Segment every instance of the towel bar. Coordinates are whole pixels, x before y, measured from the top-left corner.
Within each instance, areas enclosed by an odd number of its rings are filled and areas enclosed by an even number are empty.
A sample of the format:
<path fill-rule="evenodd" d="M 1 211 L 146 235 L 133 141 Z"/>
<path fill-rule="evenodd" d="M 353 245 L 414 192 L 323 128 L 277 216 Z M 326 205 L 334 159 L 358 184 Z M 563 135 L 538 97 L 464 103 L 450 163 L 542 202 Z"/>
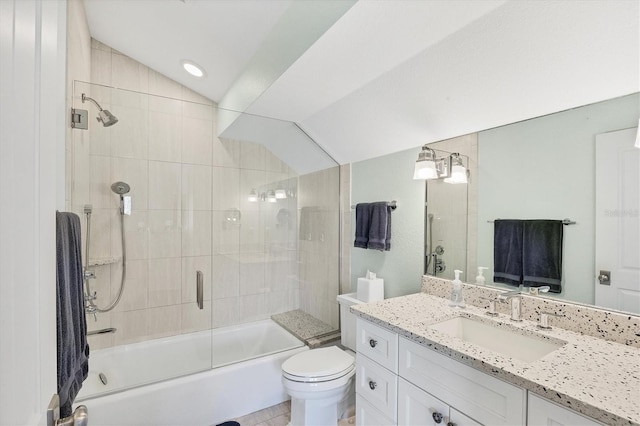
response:
<path fill-rule="evenodd" d="M 563 225 L 570 225 L 577 224 L 577 222 L 570 220 L 572 219 L 566 218 L 562 220 Z M 487 223 L 494 223 L 494 220 L 487 220 Z M 497 220 L 500 220 L 500 218 L 497 218 Z"/>
<path fill-rule="evenodd" d="M 395 210 L 397 207 L 397 201 L 395 200 L 393 200 L 387 203 L 390 208 L 391 206 L 391 210 Z M 356 205 L 351 205 L 351 208 L 352 210 L 356 208 Z"/>

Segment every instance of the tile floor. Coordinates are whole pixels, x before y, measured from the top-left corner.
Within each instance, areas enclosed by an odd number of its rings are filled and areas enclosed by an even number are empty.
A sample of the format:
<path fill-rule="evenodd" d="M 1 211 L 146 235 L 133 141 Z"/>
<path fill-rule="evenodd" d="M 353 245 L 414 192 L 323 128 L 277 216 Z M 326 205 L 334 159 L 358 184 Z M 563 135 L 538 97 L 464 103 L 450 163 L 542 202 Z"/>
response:
<path fill-rule="evenodd" d="M 239 422 L 241 426 L 286 426 L 290 420 L 290 400 L 282 403 L 244 416 L 233 420 Z"/>

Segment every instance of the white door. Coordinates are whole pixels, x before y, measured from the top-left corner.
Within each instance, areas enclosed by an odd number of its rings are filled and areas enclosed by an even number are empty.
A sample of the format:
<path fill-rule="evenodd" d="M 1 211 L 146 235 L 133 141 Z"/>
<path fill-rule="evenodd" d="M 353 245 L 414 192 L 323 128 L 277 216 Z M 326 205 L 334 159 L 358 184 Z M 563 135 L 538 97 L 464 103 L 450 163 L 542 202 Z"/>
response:
<path fill-rule="evenodd" d="M 624 130 L 596 135 L 596 217 L 595 302 L 599 306 L 636 313 L 640 312 L 640 149 L 634 147 L 637 128 Z M 601 271 L 610 271 L 610 284 L 600 284 Z"/>

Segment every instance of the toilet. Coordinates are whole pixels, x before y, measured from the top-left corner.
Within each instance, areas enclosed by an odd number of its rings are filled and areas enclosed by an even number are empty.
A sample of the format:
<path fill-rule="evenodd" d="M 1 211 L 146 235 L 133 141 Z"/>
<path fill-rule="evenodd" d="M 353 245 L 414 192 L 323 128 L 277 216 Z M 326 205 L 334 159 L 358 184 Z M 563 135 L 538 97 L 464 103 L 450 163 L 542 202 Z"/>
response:
<path fill-rule="evenodd" d="M 355 293 L 336 296 L 340 305 L 341 323 L 341 344 L 350 350 L 345 351 L 336 346 L 314 349 L 297 354 L 286 360 L 282 366 L 282 379 L 284 387 L 291 398 L 291 419 L 290 426 L 319 426 L 336 425 L 339 418 L 344 418 L 355 403 L 355 362 L 356 320 L 354 315 L 350 313 L 349 307 L 363 302 L 355 298 Z"/>

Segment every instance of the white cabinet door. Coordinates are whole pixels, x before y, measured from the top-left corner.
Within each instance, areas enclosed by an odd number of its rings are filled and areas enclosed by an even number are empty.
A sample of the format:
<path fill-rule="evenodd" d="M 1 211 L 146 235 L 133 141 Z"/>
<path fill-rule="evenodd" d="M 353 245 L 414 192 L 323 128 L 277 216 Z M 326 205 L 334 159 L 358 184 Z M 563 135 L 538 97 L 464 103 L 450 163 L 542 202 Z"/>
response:
<path fill-rule="evenodd" d="M 524 389 L 515 386 L 472 368 L 433 350 L 404 338 L 399 338 L 399 374 L 412 383 L 476 419 L 483 424 L 494 426 L 512 426 L 525 424 L 526 412 L 526 394 Z"/>
<path fill-rule="evenodd" d="M 388 426 L 395 425 L 395 422 L 385 416 L 365 399 L 361 395 L 356 395 L 356 426 Z"/>
<path fill-rule="evenodd" d="M 449 406 L 441 401 L 401 378 L 400 377 L 398 391 L 398 425 L 407 426 L 444 426 L 447 424 L 449 415 Z"/>
<path fill-rule="evenodd" d="M 602 424 L 556 404 L 529 392 L 528 397 L 528 425 L 531 426 L 601 426 Z"/>
<path fill-rule="evenodd" d="M 398 370 L 398 335 L 392 332 L 361 319 L 357 319 L 357 330 L 356 351 L 366 356 L 372 360 L 386 368 L 390 371 L 397 374 Z"/>
<path fill-rule="evenodd" d="M 398 377 L 386 369 L 359 353 L 356 356 L 356 393 L 364 398 L 373 405 L 386 416 L 394 420 L 396 419 L 397 405 L 397 383 Z"/>
<path fill-rule="evenodd" d="M 450 420 L 451 426 L 482 426 L 481 424 L 470 418 L 464 414 L 458 411 L 453 408 L 450 408 Z"/>

